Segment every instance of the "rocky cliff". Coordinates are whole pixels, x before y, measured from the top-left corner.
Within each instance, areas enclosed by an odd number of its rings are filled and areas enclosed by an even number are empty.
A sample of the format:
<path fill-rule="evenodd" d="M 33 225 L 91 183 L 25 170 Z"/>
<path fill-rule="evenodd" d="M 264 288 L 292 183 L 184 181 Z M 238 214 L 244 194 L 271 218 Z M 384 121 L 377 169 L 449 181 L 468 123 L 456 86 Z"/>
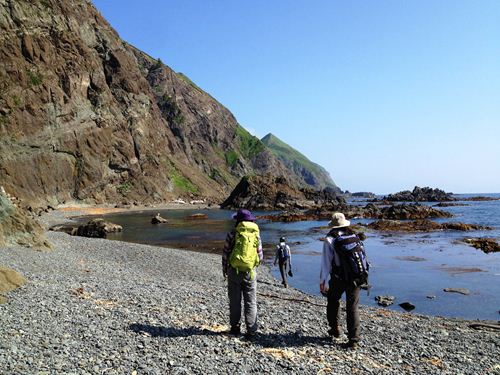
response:
<path fill-rule="evenodd" d="M 341 193 L 341 191 L 336 185 L 327 171 L 319 165 L 311 161 L 304 155 L 292 147 L 281 140 L 273 134 L 269 133 L 261 140 L 273 153 L 277 157 L 289 168 L 293 175 L 297 175 L 301 186 L 320 190 L 324 188 L 333 188 L 337 193 Z"/>
<path fill-rule="evenodd" d="M 164 64 L 124 42 L 88 0 L 0 0 L 0 183 L 9 193 L 34 206 L 81 200 L 95 203 L 133 201 L 144 203 L 167 200 L 175 196 L 189 195 L 206 196 L 218 202 L 225 198 L 243 175 L 269 173 L 276 175 L 290 175 L 291 180 L 299 180 L 262 143 L 240 126 L 230 112 L 181 73 L 177 73 Z"/>

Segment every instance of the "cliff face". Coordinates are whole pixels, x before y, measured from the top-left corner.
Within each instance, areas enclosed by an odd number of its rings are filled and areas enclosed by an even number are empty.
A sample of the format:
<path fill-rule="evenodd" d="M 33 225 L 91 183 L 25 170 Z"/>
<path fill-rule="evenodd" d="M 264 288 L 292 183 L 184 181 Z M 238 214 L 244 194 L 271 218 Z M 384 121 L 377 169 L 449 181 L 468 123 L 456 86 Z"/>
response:
<path fill-rule="evenodd" d="M 296 176 L 299 182 L 299 185 L 319 190 L 326 188 L 331 188 L 337 193 L 341 193 L 341 191 L 334 182 L 328 172 L 321 166 L 311 161 L 301 153 L 281 140 L 273 134 L 269 133 L 261 140 L 272 152 L 277 158 L 281 160 L 290 171 L 290 173 Z"/>
<path fill-rule="evenodd" d="M 230 112 L 186 77 L 124 42 L 88 0 L 0 0 L 0 184 L 11 194 L 32 205 L 56 204 L 76 199 L 99 203 L 108 202 L 137 201 L 143 203 L 168 200 L 174 196 L 191 194 L 210 197 L 220 202 L 227 195 L 243 175 L 254 173 L 290 174 L 284 165 L 258 140 L 241 127 Z"/>

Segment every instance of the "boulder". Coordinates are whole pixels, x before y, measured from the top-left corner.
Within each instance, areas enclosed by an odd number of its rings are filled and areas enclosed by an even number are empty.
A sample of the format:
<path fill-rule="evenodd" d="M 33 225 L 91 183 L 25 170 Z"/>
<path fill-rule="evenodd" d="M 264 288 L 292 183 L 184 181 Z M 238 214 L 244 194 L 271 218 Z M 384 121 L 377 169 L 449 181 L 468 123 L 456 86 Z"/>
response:
<path fill-rule="evenodd" d="M 479 249 L 486 253 L 499 252 L 500 252 L 500 246 L 494 238 L 467 238 L 463 240 L 463 241 L 477 249 Z"/>
<path fill-rule="evenodd" d="M 375 296 L 375 301 L 376 301 L 378 305 L 386 307 L 391 305 L 393 304 L 395 299 L 396 299 L 394 296 L 386 295 Z"/>
<path fill-rule="evenodd" d="M 411 311 L 415 309 L 415 305 L 409 302 L 404 302 L 398 305 L 406 311 Z"/>
<path fill-rule="evenodd" d="M 169 222 L 165 218 L 161 217 L 160 213 L 158 213 L 151 219 L 151 223 L 154 224 L 158 224 L 165 223 Z"/>
<path fill-rule="evenodd" d="M 15 271 L 11 269 L 4 267 L 0 266 L 0 303 L 6 302 L 6 297 L 3 296 L 3 294 L 20 287 L 26 283 L 26 279 L 22 275 Z"/>
<path fill-rule="evenodd" d="M 100 238 L 106 238 L 108 233 L 117 232 L 122 232 L 122 226 L 109 222 L 108 222 L 101 218 L 97 218 L 91 220 L 85 224 L 79 226 L 76 231 L 76 235 L 85 237 Z"/>
<path fill-rule="evenodd" d="M 51 245 L 44 235 L 44 230 L 41 226 L 31 215 L 28 211 L 13 204 L 11 199 L 5 195 L 0 193 L 0 246 L 11 246 L 20 245 L 26 247 L 42 250 L 51 249 Z"/>

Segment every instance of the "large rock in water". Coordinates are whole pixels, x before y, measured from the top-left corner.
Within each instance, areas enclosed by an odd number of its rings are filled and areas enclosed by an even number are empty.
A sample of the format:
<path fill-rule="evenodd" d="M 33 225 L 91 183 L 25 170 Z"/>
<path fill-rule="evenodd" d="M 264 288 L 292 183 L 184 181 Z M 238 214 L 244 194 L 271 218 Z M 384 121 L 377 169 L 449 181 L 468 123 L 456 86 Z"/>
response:
<path fill-rule="evenodd" d="M 122 232 L 122 227 L 116 224 L 108 222 L 101 218 L 97 218 L 91 220 L 85 224 L 81 225 L 77 228 L 76 235 L 80 236 L 96 238 L 106 238 L 108 233 L 118 232 Z"/>
<path fill-rule="evenodd" d="M 18 245 L 42 250 L 52 248 L 44 234 L 44 230 L 36 220 L 30 216 L 28 212 L 15 206 L 6 196 L 0 193 L 0 246 L 13 246 Z"/>
<path fill-rule="evenodd" d="M 425 232 L 443 230 L 470 231 L 485 230 L 490 230 L 493 228 L 471 224 L 466 224 L 457 222 L 449 223 L 439 223 L 424 219 L 418 220 L 409 220 L 404 221 L 392 220 L 381 220 L 373 222 L 367 225 L 371 229 L 383 231 L 393 231 L 416 232 Z"/>
<path fill-rule="evenodd" d="M 316 208 L 333 208 L 341 205 L 345 205 L 345 200 L 341 197 L 335 194 L 335 190 L 327 188 L 320 191 L 304 188 L 296 188 L 290 181 L 283 177 L 275 177 L 271 175 L 265 175 L 259 176 L 255 175 L 242 178 L 229 197 L 221 204 L 221 208 L 243 208 L 261 210 L 307 209 Z"/>
<path fill-rule="evenodd" d="M 428 206 L 417 204 L 401 204 L 399 205 L 393 205 L 388 207 L 384 207 L 379 210 L 375 207 L 371 206 L 366 209 L 376 217 L 374 218 L 394 220 L 413 220 L 433 218 L 448 218 L 453 216 L 451 213 L 433 208 Z"/>
<path fill-rule="evenodd" d="M 433 202 L 452 201 L 456 200 L 452 195 L 452 193 L 448 193 L 440 189 L 436 188 L 425 187 L 421 188 L 416 185 L 412 191 L 407 190 L 386 196 L 381 200 L 392 201 L 398 201 L 421 202 Z"/>

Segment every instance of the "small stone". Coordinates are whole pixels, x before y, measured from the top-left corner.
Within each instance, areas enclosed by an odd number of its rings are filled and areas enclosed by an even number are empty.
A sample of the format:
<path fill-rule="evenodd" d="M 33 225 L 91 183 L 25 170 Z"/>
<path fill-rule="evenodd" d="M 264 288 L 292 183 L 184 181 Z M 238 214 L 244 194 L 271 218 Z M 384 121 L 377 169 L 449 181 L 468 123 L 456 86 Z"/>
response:
<path fill-rule="evenodd" d="M 450 292 L 457 293 L 465 295 L 469 295 L 470 293 L 470 291 L 468 289 L 464 288 L 444 288 L 443 291 L 446 292 Z"/>

